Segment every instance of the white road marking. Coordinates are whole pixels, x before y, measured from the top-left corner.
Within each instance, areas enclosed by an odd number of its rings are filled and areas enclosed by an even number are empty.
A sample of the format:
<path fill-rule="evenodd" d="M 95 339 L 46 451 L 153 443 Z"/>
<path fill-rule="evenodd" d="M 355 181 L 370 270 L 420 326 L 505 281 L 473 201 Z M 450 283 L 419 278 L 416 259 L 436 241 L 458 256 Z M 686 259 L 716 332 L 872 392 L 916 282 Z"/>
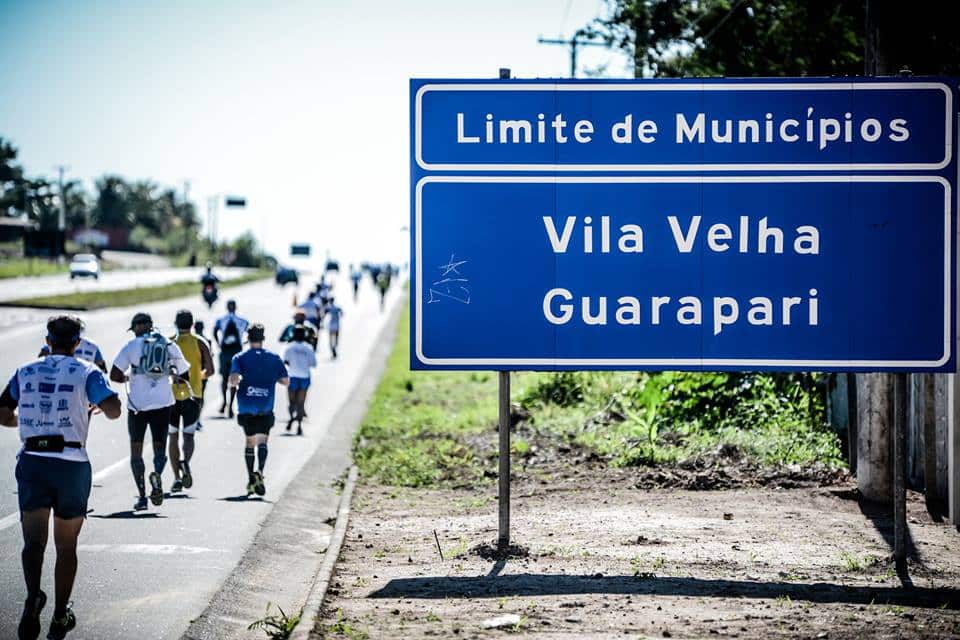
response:
<path fill-rule="evenodd" d="M 103 479 L 118 469 L 122 468 L 128 462 L 128 458 L 123 458 L 93 474 L 91 482 L 95 483 Z M 0 531 L 3 531 L 19 523 L 19 511 L 8 515 L 0 519 Z"/>
<path fill-rule="evenodd" d="M 223 553 L 227 550 L 182 545 L 166 544 L 98 544 L 84 545 L 80 544 L 77 551 L 90 552 L 109 552 L 135 554 L 152 554 L 161 555 L 184 554 L 217 553 Z"/>

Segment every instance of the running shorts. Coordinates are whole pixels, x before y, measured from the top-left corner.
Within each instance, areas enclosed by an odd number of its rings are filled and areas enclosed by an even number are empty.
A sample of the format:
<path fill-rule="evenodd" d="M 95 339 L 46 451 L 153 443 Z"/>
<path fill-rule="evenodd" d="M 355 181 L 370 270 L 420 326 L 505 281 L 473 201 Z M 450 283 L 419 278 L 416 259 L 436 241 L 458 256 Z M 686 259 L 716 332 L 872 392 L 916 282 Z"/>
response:
<path fill-rule="evenodd" d="M 182 422 L 183 432 L 186 434 L 194 434 L 199 421 L 202 405 L 200 400 L 195 398 L 189 398 L 187 399 L 178 401 L 171 407 L 169 433 L 174 434 L 178 433 Z"/>
<path fill-rule="evenodd" d="M 69 519 L 85 516 L 92 483 L 91 463 L 23 453 L 19 457 L 15 473 L 17 481 L 19 505 L 21 513 L 44 508 L 52 508 L 56 518 Z"/>
<path fill-rule="evenodd" d="M 167 431 L 170 423 L 172 406 L 169 406 L 151 410 L 136 412 L 128 411 L 128 432 L 132 442 L 143 442 L 148 426 L 154 442 L 166 441 Z"/>
<path fill-rule="evenodd" d="M 275 423 L 275 417 L 272 412 L 264 415 L 242 414 L 238 414 L 237 419 L 239 424 L 244 430 L 245 435 L 249 437 L 259 434 L 268 434 Z"/>
<path fill-rule="evenodd" d="M 302 390 L 305 391 L 309 389 L 310 383 L 310 377 L 291 377 L 289 384 L 289 391 L 298 391 Z"/>

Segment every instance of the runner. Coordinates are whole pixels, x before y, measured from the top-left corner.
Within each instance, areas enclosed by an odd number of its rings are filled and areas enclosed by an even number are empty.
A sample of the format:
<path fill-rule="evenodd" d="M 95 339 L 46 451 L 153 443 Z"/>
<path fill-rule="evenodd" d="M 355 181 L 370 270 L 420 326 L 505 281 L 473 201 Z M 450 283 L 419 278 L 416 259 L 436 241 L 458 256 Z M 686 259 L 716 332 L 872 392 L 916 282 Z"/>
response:
<path fill-rule="evenodd" d="M 380 308 L 382 312 L 385 307 L 385 300 L 386 294 L 390 286 L 390 277 L 387 271 L 385 269 L 380 271 L 376 278 L 376 284 L 380 294 Z"/>
<path fill-rule="evenodd" d="M 184 309 L 177 312 L 175 322 L 178 333 L 170 338 L 180 349 L 194 374 L 189 381 L 178 380 L 172 388 L 176 402 L 171 413 L 169 432 L 169 456 L 175 479 L 170 493 L 176 493 L 193 486 L 193 478 L 189 464 L 195 450 L 195 432 L 198 424 L 203 402 L 203 381 L 215 372 L 209 346 L 206 341 L 191 333 L 194 318 L 189 310 Z M 181 422 L 183 433 L 183 454 L 181 458 L 179 437 Z"/>
<path fill-rule="evenodd" d="M 23 445 L 16 467 L 21 526 L 24 542 L 22 560 L 27 596 L 18 629 L 18 638 L 34 640 L 41 632 L 40 614 L 48 598 L 41 588 L 41 577 L 51 509 L 54 515 L 53 530 L 57 553 L 55 572 L 55 605 L 47 637 L 60 640 L 77 625 L 70 598 L 77 569 L 77 540 L 86 515 L 92 480 L 92 473 L 86 449 L 89 421 L 88 404 L 97 405 L 108 419 L 115 420 L 121 415 L 121 402 L 101 372 L 95 366 L 72 356 L 81 339 L 82 323 L 77 317 L 55 316 L 47 322 L 47 344 L 51 354 L 18 368 L 0 396 L 0 425 L 18 428 Z"/>
<path fill-rule="evenodd" d="M 105 374 L 107 370 L 105 361 L 98 346 L 93 342 L 82 336 L 85 328 L 81 320 L 81 339 L 76 349 L 73 354 L 73 357 L 95 364 Z M 50 349 L 48 345 L 44 344 L 39 351 L 38 357 L 43 357 L 50 354 Z"/>
<path fill-rule="evenodd" d="M 294 331 L 296 327 L 302 326 L 305 332 L 305 342 L 309 344 L 315 353 L 318 343 L 318 334 L 315 326 L 307 321 L 305 312 L 301 309 L 297 309 L 294 314 L 293 318 L 293 322 L 286 326 L 278 341 L 286 343 L 294 341 Z"/>
<path fill-rule="evenodd" d="M 231 389 L 239 389 L 238 406 L 238 423 L 244 430 L 246 441 L 244 456 L 248 474 L 247 495 L 255 493 L 259 496 L 266 494 L 263 473 L 268 452 L 267 442 L 270 430 L 275 422 L 274 410 L 275 387 L 277 383 L 285 386 L 289 385 L 289 376 L 285 366 L 278 355 L 263 348 L 265 332 L 262 324 L 250 325 L 248 333 L 249 349 L 233 358 L 230 376 Z M 254 448 L 256 448 L 258 471 L 254 471 Z"/>
<path fill-rule="evenodd" d="M 228 382 L 232 358 L 242 351 L 242 336 L 246 332 L 249 322 L 236 314 L 237 305 L 235 300 L 227 300 L 227 307 L 228 313 L 217 320 L 214 327 L 213 337 L 220 348 L 219 360 L 221 380 L 222 404 L 218 412 L 222 414 L 227 410 L 228 404 L 227 396 Z M 234 415 L 233 405 L 236 391 L 231 388 L 230 392 L 228 417 L 232 419 Z"/>
<path fill-rule="evenodd" d="M 303 435 L 302 422 L 305 415 L 305 402 L 310 383 L 310 369 L 316 367 L 317 363 L 315 353 L 305 342 L 307 336 L 304 326 L 298 325 L 293 332 L 293 342 L 284 350 L 283 360 L 287 366 L 290 378 L 290 383 L 288 388 L 290 405 L 290 416 L 285 430 L 290 431 L 295 420 L 298 424 L 297 435 Z"/>
<path fill-rule="evenodd" d="M 358 298 L 358 294 L 360 282 L 362 277 L 362 272 L 351 265 L 350 268 L 350 278 L 352 283 L 353 293 L 353 297 L 355 303 Z"/>
<path fill-rule="evenodd" d="M 136 335 L 121 350 L 115 359 L 110 374 L 110 379 L 116 382 L 129 383 L 128 396 L 128 430 L 130 438 L 131 469 L 139 494 L 134 511 L 145 510 L 147 506 L 144 478 L 145 466 L 142 456 L 144 437 L 149 426 L 152 438 L 154 470 L 149 477 L 151 487 L 150 500 L 156 507 L 163 503 L 162 475 L 167 459 L 165 449 L 172 408 L 175 402 L 172 387 L 171 374 L 189 382 L 190 367 L 179 347 L 154 330 L 151 317 L 145 313 L 136 313 L 132 319 L 130 329 Z"/>
<path fill-rule="evenodd" d="M 334 297 L 330 296 L 326 312 L 329 317 L 329 343 L 333 360 L 338 357 L 337 347 L 338 348 L 340 325 L 340 319 L 343 314 L 342 308 L 335 304 Z"/>
<path fill-rule="evenodd" d="M 199 339 L 205 343 L 212 358 L 212 349 L 211 342 L 204 334 L 205 325 L 203 321 L 199 320 L 194 322 L 194 333 Z M 201 385 L 201 399 L 201 408 L 205 398 L 205 391 L 209 380 L 209 376 L 204 376 Z M 197 432 L 201 432 L 203 428 L 202 419 L 198 418 L 196 429 Z"/>

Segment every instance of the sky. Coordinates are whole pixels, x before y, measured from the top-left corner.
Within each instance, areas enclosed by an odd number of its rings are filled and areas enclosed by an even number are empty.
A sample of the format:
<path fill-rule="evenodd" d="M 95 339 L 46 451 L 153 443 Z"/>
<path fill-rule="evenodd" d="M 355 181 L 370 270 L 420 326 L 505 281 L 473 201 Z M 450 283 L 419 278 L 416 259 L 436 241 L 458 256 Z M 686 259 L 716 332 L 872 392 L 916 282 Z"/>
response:
<path fill-rule="evenodd" d="M 537 37 L 569 36 L 606 10 L 603 0 L 370 0 L 147 2 L 0 0 L 0 135 L 14 142 L 28 175 L 55 177 L 57 165 L 67 165 L 67 178 L 80 179 L 92 190 L 94 178 L 109 173 L 185 189 L 205 219 L 208 199 L 222 193 L 246 197 L 247 209 L 222 210 L 218 229 L 225 239 L 250 229 L 267 248 L 288 263 L 290 242 L 310 242 L 316 255 L 330 254 L 342 261 L 407 259 L 409 208 L 409 78 L 495 78 L 500 67 L 511 67 L 514 77 L 568 77 L 569 47 L 538 44 Z M 630 73 L 622 54 L 599 47 L 584 47 L 579 52 L 580 70 L 605 68 L 605 77 L 625 77 Z"/>

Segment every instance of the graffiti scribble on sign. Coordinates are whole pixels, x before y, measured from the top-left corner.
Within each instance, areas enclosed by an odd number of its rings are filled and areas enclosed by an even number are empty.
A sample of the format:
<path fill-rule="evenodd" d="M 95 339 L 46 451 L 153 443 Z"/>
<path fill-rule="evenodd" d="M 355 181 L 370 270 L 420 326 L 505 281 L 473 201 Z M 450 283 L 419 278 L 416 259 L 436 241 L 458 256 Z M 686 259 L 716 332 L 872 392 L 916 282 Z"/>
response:
<path fill-rule="evenodd" d="M 433 282 L 429 290 L 428 304 L 438 302 L 444 298 L 465 304 L 470 304 L 470 292 L 467 287 L 468 281 L 459 270 L 469 261 L 465 260 L 457 260 L 454 254 L 451 254 L 449 262 L 437 268 L 441 271 L 439 280 Z"/>

